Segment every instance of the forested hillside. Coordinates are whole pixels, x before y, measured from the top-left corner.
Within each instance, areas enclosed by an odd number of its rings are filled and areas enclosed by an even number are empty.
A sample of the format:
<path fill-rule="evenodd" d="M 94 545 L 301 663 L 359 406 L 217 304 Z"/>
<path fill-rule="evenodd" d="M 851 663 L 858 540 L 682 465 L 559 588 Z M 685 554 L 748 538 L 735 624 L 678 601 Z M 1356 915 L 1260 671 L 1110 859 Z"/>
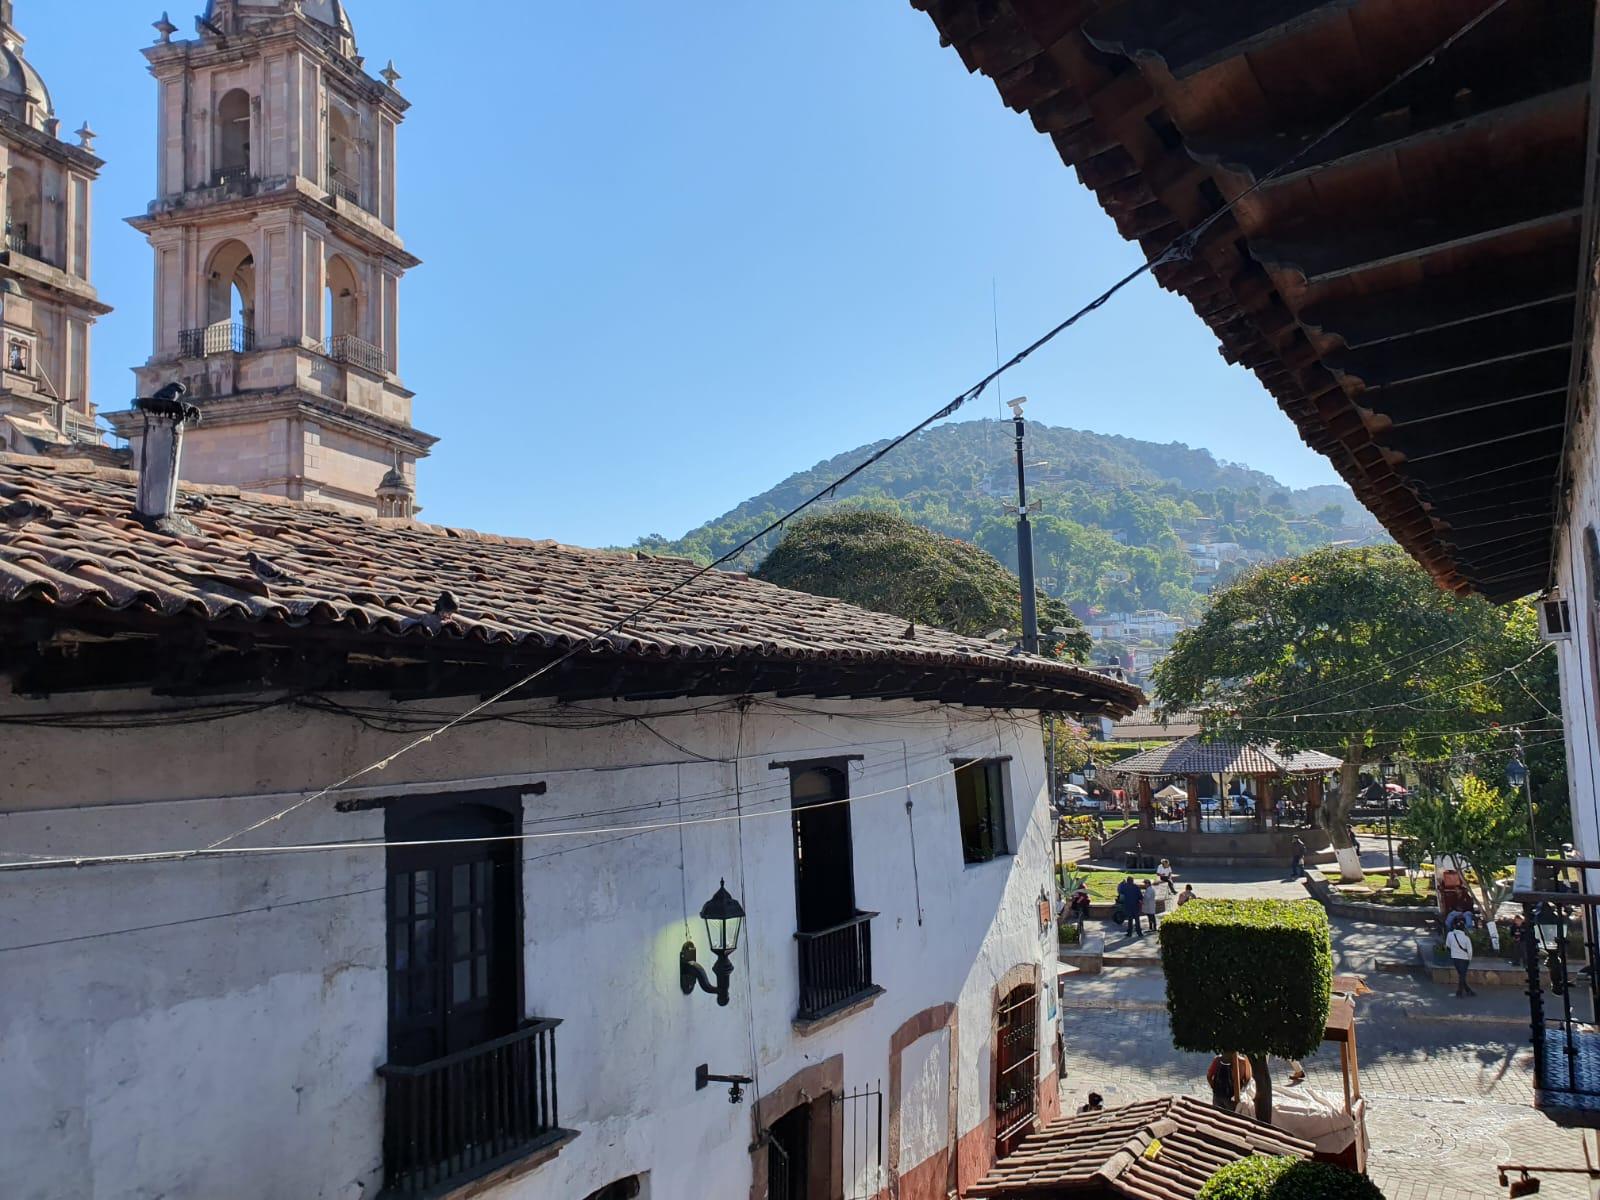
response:
<path fill-rule="evenodd" d="M 1042 502 L 1035 520 L 1035 560 L 1042 589 L 1073 603 L 1099 605 L 1111 610 L 1162 609 L 1183 617 L 1197 614 L 1210 578 L 1184 546 L 1188 543 L 1236 543 L 1256 556 L 1282 557 L 1340 540 L 1382 539 L 1380 528 L 1341 484 L 1292 491 L 1262 471 L 1218 461 L 1207 451 L 1029 423 L 1027 444 L 1030 469 L 1030 498 Z M 1016 493 L 1011 423 L 987 420 L 944 425 L 927 430 L 843 489 L 831 504 L 866 505 L 893 510 L 921 525 L 975 543 L 1015 569 L 1015 525 L 1003 506 Z M 635 548 L 710 561 L 856 464 L 877 448 L 867 445 L 818 464 L 674 541 L 657 534 L 640 539 Z M 753 570 L 777 541 L 775 534 L 742 555 L 737 566 Z M 1222 565 L 1216 579 L 1224 583 L 1245 565 L 1237 561 Z"/>

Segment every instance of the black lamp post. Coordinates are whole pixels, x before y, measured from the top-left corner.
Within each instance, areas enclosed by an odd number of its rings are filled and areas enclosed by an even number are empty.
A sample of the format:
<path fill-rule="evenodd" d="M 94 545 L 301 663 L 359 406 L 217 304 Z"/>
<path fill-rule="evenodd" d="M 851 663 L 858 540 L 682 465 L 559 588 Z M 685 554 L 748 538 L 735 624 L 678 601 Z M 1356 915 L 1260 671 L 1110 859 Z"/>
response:
<path fill-rule="evenodd" d="M 694 942 L 686 941 L 680 953 L 680 984 L 684 995 L 692 994 L 697 984 L 705 992 L 715 995 L 719 1006 L 726 1006 L 729 1002 L 728 982 L 734 970 L 731 957 L 737 947 L 745 916 L 742 906 L 727 892 L 724 879 L 716 893 L 701 909 L 700 915 L 705 922 L 709 945 L 715 957 L 712 973 L 715 977 L 715 984 L 698 962 Z"/>
<path fill-rule="evenodd" d="M 1389 786 L 1396 776 L 1397 772 L 1396 764 L 1390 756 L 1385 755 L 1380 764 L 1383 796 L 1386 844 L 1388 849 L 1389 869 L 1389 886 L 1392 890 L 1397 887 L 1391 814 L 1392 802 Z"/>
<path fill-rule="evenodd" d="M 1538 858 L 1539 854 L 1531 789 L 1530 773 L 1523 759 L 1524 750 L 1518 745 L 1506 766 L 1505 772 L 1508 785 L 1515 791 L 1519 790 L 1525 793 L 1528 811 L 1530 844 L 1534 856 Z"/>

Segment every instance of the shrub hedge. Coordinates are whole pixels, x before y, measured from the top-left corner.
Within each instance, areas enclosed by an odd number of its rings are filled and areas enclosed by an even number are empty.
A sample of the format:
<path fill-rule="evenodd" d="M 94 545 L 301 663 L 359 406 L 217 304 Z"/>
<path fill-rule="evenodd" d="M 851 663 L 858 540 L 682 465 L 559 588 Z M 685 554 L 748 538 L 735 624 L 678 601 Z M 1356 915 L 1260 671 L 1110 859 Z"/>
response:
<path fill-rule="evenodd" d="M 1178 1049 L 1195 1052 L 1263 1054 L 1289 1058 L 1306 1057 L 1319 1046 L 1328 1017 L 1332 976 L 1331 936 L 1326 911 L 1313 900 L 1201 900 L 1191 901 L 1167 917 L 1159 932 L 1173 1042 Z"/>
<path fill-rule="evenodd" d="M 1272 1158 L 1253 1156 L 1225 1167 L 1212 1176 L 1197 1194 L 1196 1200 L 1384 1200 L 1382 1192 L 1367 1178 L 1333 1165 L 1288 1157 Z"/>

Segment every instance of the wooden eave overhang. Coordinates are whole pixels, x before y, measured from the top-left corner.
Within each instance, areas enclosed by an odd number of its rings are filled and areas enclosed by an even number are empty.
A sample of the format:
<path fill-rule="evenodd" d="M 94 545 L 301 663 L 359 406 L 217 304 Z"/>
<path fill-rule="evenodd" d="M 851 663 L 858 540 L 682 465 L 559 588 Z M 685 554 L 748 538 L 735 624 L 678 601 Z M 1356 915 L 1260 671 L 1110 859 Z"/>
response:
<path fill-rule="evenodd" d="M 1156 268 L 1158 283 L 1185 296 L 1218 337 L 1223 358 L 1254 371 L 1312 448 L 1325 455 L 1400 543 L 1445 586 L 1505 601 L 1547 585 L 1583 285 L 1594 5 L 1578 0 L 1510 0 L 1463 39 L 1322 143 L 1306 145 L 1493 4 L 1489 0 L 915 0 L 970 70 L 989 76 L 1010 108 L 1027 113 L 1127 237 L 1152 256 L 1259 183 L 1201 238 L 1192 257 Z M 1265 178 L 1302 149 L 1288 170 Z"/>

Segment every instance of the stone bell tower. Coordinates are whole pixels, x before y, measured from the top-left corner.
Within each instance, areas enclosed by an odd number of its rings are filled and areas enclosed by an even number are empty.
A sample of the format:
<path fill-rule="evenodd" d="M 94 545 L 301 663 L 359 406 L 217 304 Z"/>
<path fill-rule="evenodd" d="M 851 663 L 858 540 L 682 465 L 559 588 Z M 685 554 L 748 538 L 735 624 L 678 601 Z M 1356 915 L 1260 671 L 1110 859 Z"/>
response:
<path fill-rule="evenodd" d="M 158 85 L 157 199 L 131 223 L 148 237 L 156 259 L 154 347 L 150 360 L 136 371 L 141 396 L 180 379 L 204 418 L 185 441 L 184 478 L 296 498 L 319 499 L 367 513 L 379 512 L 379 490 L 392 495 L 395 471 L 414 493 L 415 463 L 437 440 L 411 426 L 412 395 L 399 376 L 398 311 L 400 278 L 417 263 L 396 231 L 396 141 L 407 108 L 392 63 L 375 78 L 367 74 L 342 0 L 211 0 L 192 40 L 178 40 L 166 16 L 156 24 L 158 39 L 145 53 Z M 116 431 L 136 443 L 142 426 L 131 412 L 108 415 Z"/>
<path fill-rule="evenodd" d="M 92 151 L 95 135 L 86 122 L 76 133 L 77 144 L 66 142 L 46 84 L 24 55 L 24 39 L 15 26 L 12 0 L 0 0 L 0 200 L 4 223 L 0 254 L 0 451 L 113 457 L 113 452 L 102 444 L 90 391 L 90 335 L 96 320 L 111 311 L 99 298 L 90 280 L 93 187 L 103 163 Z"/>

